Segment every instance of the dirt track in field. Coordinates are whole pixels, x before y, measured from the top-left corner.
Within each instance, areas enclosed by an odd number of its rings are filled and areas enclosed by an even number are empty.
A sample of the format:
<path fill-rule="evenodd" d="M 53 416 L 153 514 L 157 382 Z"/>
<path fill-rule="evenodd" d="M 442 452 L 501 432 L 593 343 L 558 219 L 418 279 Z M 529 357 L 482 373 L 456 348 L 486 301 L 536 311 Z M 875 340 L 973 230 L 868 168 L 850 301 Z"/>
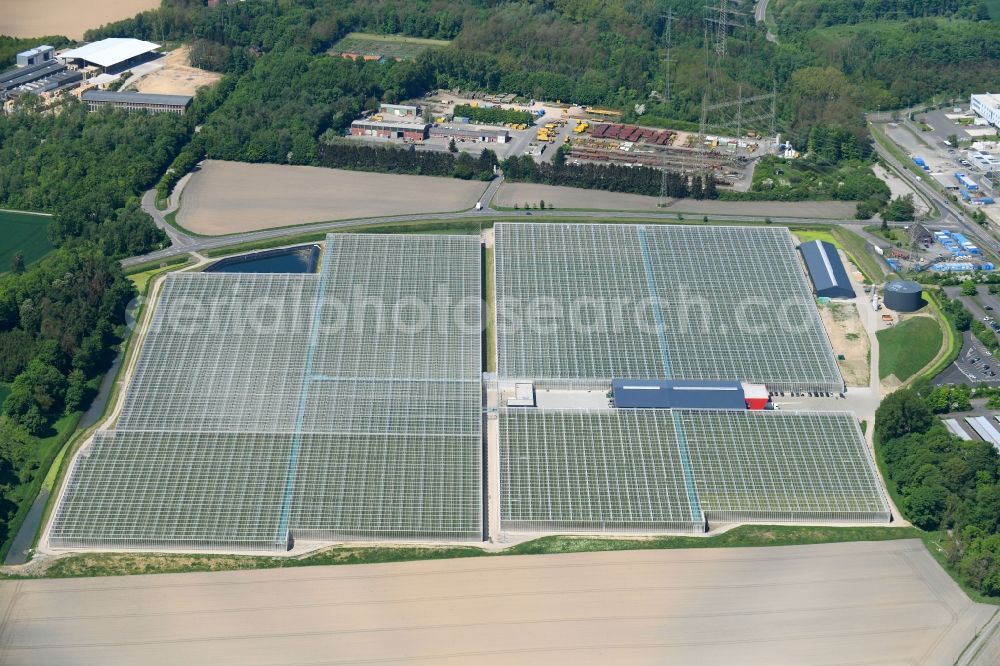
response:
<path fill-rule="evenodd" d="M 176 222 L 187 230 L 204 235 L 223 235 L 262 229 L 333 220 L 425 213 L 450 212 L 471 208 L 485 189 L 486 183 L 446 178 L 369 173 L 301 166 L 247 164 L 209 160 L 191 179 L 184 190 Z"/>
<path fill-rule="evenodd" d="M 655 197 L 567 187 L 519 183 L 503 183 L 493 203 L 497 207 L 523 206 L 526 202 L 537 208 L 541 199 L 559 209 L 651 211 L 655 210 L 695 215 L 734 215 L 788 217 L 827 219 L 852 219 L 857 205 L 852 202 L 826 201 L 812 202 L 745 202 L 681 200 L 674 200 L 665 208 L 658 208 L 659 198 Z"/>

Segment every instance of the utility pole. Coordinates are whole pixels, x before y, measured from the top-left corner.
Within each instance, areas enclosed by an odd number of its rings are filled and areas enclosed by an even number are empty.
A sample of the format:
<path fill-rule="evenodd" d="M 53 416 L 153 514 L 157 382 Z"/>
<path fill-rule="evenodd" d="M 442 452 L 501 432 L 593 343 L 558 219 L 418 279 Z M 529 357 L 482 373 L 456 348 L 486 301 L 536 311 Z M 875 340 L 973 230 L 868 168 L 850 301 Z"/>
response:
<path fill-rule="evenodd" d="M 672 56 L 673 34 L 672 26 L 676 19 L 673 8 L 674 7 L 670 7 L 664 17 L 664 34 L 666 49 L 664 60 L 665 68 L 665 83 L 663 99 L 666 104 L 670 105 L 672 101 L 672 68 L 673 60 Z"/>

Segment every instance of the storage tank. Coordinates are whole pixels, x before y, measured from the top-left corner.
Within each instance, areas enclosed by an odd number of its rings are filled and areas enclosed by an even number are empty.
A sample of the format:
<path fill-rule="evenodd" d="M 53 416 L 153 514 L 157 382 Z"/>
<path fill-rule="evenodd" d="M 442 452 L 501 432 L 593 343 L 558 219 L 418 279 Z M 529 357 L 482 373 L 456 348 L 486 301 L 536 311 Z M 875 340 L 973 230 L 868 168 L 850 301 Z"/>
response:
<path fill-rule="evenodd" d="M 919 310 L 925 303 L 922 298 L 922 285 L 912 281 L 892 281 L 887 284 L 884 290 L 884 305 L 888 308 L 898 312 L 913 312 Z"/>

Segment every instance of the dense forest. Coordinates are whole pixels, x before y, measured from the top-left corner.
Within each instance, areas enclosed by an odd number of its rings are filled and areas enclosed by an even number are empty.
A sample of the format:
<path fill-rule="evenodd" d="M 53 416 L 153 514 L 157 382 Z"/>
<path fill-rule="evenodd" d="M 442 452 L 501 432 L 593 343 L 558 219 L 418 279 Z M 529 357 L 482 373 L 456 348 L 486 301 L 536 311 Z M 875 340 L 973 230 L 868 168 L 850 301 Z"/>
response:
<path fill-rule="evenodd" d="M 944 17 L 975 20 L 987 20 L 991 17 L 986 3 L 981 0 L 775 0 L 769 7 L 773 21 L 782 34 L 807 31 L 816 27 L 935 17 Z"/>
<path fill-rule="evenodd" d="M 72 431 L 79 413 L 86 409 L 114 355 L 114 348 L 124 337 L 125 308 L 135 293 L 132 283 L 125 278 L 117 262 L 102 251 L 99 243 L 81 240 L 50 254 L 25 272 L 20 268 L 0 277 L 0 378 L 6 396 L 0 405 L 0 548 L 1 554 L 14 535 L 8 528 L 15 515 L 24 516 L 55 453 Z"/>
<path fill-rule="evenodd" d="M 192 41 L 198 65 L 243 77 L 224 105 L 207 119 L 201 151 L 207 157 L 307 164 L 315 160 L 319 137 L 328 132 L 341 133 L 353 115 L 382 101 L 397 101 L 439 87 L 511 92 L 530 97 L 614 106 L 624 111 L 626 121 L 697 122 L 712 59 L 705 56 L 702 1 L 682 0 L 672 3 L 678 17 L 674 27 L 671 100 L 662 97 L 665 72 L 663 4 L 652 0 L 529 2 L 495 2 L 488 0 L 361 0 L 315 0 L 298 3 L 238 3 L 210 9 L 197 0 L 167 0 L 163 8 L 90 32 L 87 37 L 119 36 Z M 766 41 L 763 29 L 752 25 L 732 30 L 728 58 L 711 78 L 713 101 L 778 87 L 778 126 L 800 146 L 818 125 L 852 133 L 860 150 L 866 144 L 862 110 L 907 106 L 941 94 L 965 95 L 974 88 L 1000 88 L 1000 23 L 980 21 L 981 4 L 964 0 L 871 0 L 851 2 L 788 0 L 779 3 L 775 15 L 795 14 L 795 27 L 776 44 Z M 332 60 L 323 54 L 350 30 L 452 39 L 451 46 L 426 51 L 414 62 L 356 65 Z"/>
<path fill-rule="evenodd" d="M 883 401 L 876 414 L 875 433 L 888 482 L 895 487 L 900 509 L 908 520 L 921 529 L 940 532 L 937 538 L 949 563 L 967 584 L 987 595 L 1000 596 L 1000 460 L 992 445 L 982 441 L 964 441 L 951 434 L 937 418 L 933 417 L 929 396 L 936 403 L 943 395 L 924 384 L 922 389 L 903 389 L 892 394 Z M 969 400 L 964 392 L 951 390 L 945 399 L 958 405 Z"/>
<path fill-rule="evenodd" d="M 138 194 L 156 181 L 188 139 L 189 129 L 184 120 L 172 114 L 153 116 L 115 112 L 89 113 L 81 102 L 67 101 L 58 114 L 38 112 L 30 107 L 34 98 L 24 96 L 22 106 L 12 114 L 0 114 L 0 207 L 54 213 L 54 221 L 49 231 L 52 242 L 61 245 L 83 239 L 93 241 L 108 255 L 120 257 L 143 253 L 159 246 L 166 239 L 138 208 Z"/>

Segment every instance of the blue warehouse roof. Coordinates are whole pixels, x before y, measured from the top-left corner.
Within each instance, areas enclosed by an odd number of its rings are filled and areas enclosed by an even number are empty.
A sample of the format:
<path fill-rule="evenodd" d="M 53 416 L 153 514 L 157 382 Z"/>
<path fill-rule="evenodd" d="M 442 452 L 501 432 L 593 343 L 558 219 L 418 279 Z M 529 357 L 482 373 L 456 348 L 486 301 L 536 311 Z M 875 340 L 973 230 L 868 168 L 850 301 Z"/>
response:
<path fill-rule="evenodd" d="M 799 245 L 799 247 L 817 296 L 835 298 L 853 298 L 855 294 L 844 266 L 834 245 L 824 241 L 816 240 Z"/>
<path fill-rule="evenodd" d="M 619 408 L 658 409 L 746 409 L 744 392 L 741 382 L 737 381 L 648 380 L 614 379 L 612 385 L 615 406 Z"/>

